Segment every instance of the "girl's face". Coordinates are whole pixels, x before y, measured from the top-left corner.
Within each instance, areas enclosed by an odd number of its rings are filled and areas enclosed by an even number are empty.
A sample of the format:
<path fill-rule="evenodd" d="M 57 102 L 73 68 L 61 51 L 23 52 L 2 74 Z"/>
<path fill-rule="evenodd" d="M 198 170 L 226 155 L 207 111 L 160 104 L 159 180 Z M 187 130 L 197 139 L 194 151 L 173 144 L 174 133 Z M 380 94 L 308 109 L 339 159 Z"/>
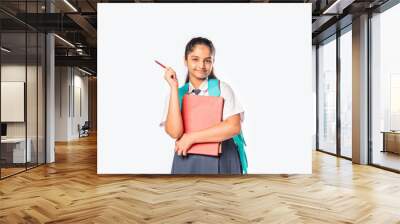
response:
<path fill-rule="evenodd" d="M 209 76 L 211 72 L 213 67 L 214 58 L 209 47 L 205 45 L 199 44 L 201 45 L 195 45 L 192 51 L 190 52 L 185 60 L 185 65 L 187 66 L 189 73 L 190 76 L 193 76 L 198 79 L 204 79 Z"/>

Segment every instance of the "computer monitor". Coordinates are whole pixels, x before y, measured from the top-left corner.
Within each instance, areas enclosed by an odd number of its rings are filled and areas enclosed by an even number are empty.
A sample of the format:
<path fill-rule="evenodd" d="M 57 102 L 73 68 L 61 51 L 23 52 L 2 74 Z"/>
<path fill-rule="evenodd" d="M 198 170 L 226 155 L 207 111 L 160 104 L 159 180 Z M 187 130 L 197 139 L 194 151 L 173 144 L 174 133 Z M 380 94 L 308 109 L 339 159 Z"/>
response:
<path fill-rule="evenodd" d="M 7 136 L 7 124 L 5 123 L 1 123 L 1 135 L 2 137 L 5 136 L 3 137 Z"/>

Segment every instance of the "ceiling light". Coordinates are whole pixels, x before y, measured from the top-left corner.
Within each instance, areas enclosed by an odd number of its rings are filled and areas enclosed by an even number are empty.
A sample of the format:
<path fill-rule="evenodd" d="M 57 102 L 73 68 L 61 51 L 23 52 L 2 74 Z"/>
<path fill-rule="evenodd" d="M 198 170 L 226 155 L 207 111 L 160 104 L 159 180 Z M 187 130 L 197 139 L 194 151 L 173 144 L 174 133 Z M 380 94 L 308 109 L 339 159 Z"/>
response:
<path fill-rule="evenodd" d="M 1 51 L 3 51 L 7 53 L 10 53 L 12 51 L 4 47 L 1 47 L 1 49 L 0 47 Z"/>
<path fill-rule="evenodd" d="M 12 51 L 4 47 L 1 47 L 0 49 L 5 52 L 8 53 L 10 53 Z"/>
<path fill-rule="evenodd" d="M 92 76 L 92 74 L 87 71 L 82 69 L 78 67 L 78 71 L 79 70 L 84 73 L 89 75 Z"/>
<path fill-rule="evenodd" d="M 64 1 L 73 11 L 78 12 L 78 10 L 69 2 L 67 1 L 69 0 L 64 0 Z"/>
<path fill-rule="evenodd" d="M 60 36 L 56 34 L 54 34 L 57 38 L 61 40 L 68 45 L 74 48 L 75 48 L 75 45 L 74 45 L 65 39 Z"/>
<path fill-rule="evenodd" d="M 342 14 L 344 9 L 353 3 L 356 0 L 336 0 L 335 2 L 326 9 L 324 11 L 322 14 Z"/>

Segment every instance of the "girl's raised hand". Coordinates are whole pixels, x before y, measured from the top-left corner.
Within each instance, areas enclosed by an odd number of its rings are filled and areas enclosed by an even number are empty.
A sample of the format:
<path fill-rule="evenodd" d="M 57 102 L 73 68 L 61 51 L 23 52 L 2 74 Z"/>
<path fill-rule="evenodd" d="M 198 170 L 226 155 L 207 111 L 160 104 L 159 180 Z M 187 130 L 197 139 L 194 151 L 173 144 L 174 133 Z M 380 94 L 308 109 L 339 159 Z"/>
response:
<path fill-rule="evenodd" d="M 166 81 L 167 81 L 171 88 L 178 88 L 178 81 L 176 76 L 176 72 L 171 68 L 170 67 L 166 67 L 164 77 Z"/>

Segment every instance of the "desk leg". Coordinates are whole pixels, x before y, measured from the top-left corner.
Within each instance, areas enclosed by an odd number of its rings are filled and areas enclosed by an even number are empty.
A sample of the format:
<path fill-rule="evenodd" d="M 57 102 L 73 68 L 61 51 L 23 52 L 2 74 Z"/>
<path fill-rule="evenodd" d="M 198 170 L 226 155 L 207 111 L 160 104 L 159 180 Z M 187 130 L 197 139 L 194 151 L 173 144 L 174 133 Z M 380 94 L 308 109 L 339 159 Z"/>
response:
<path fill-rule="evenodd" d="M 386 135 L 387 134 L 383 133 L 383 150 L 380 152 L 386 152 Z"/>

